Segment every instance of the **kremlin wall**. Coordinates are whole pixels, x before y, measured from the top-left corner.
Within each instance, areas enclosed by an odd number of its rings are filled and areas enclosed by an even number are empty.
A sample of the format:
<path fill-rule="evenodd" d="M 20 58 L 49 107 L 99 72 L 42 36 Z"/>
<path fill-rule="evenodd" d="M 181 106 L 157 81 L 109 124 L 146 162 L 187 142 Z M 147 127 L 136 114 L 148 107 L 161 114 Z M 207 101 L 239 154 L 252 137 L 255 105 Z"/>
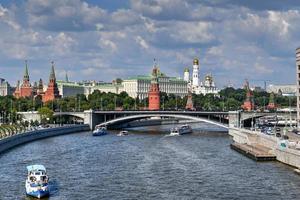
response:
<path fill-rule="evenodd" d="M 91 81 L 74 82 L 70 81 L 67 74 L 65 80 L 56 80 L 54 67 L 54 63 L 52 63 L 50 73 L 48 84 L 45 86 L 41 78 L 37 83 L 31 84 L 29 76 L 29 71 L 27 61 L 25 63 L 25 70 L 22 82 L 18 81 L 13 95 L 18 98 L 23 97 L 35 97 L 40 96 L 43 100 L 45 102 L 62 97 L 76 96 L 78 94 L 83 94 L 87 96 L 97 90 L 103 92 L 120 93 L 124 91 L 128 93 L 128 95 L 134 98 L 144 99 L 144 98 L 148 97 L 149 90 L 153 81 L 152 75 L 141 75 L 122 80 L 114 81 L 110 83 Z M 156 70 L 156 80 L 159 86 L 160 91 L 169 94 L 173 94 L 180 97 L 184 97 L 188 95 L 189 92 L 197 94 L 203 94 L 205 95 L 210 93 L 217 94 L 219 91 L 215 85 L 212 75 L 206 75 L 201 83 L 200 80 L 199 71 L 199 60 L 194 58 L 192 66 L 193 70 L 191 78 L 187 67 L 184 71 L 183 78 L 177 77 L 170 77 L 161 72 L 158 66 L 155 66 Z"/>

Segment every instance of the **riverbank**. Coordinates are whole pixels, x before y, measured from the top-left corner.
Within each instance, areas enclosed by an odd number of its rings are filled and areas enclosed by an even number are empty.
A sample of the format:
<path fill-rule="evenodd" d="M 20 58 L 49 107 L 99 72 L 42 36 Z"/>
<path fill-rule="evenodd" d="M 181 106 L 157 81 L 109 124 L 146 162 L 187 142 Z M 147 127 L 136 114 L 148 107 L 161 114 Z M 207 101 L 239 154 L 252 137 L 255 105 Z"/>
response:
<path fill-rule="evenodd" d="M 0 140 L 0 153 L 2 153 L 6 151 L 19 145 L 23 144 L 37 140 L 46 138 L 51 137 L 62 135 L 79 132 L 86 131 L 90 130 L 89 125 L 71 125 L 69 126 L 65 126 L 61 127 L 44 129 L 40 130 L 31 131 L 22 133 Z"/>
<path fill-rule="evenodd" d="M 268 152 L 273 155 L 276 156 L 276 160 L 288 165 L 298 168 L 300 168 L 300 150 L 295 148 L 295 144 L 299 142 L 295 140 L 291 141 L 283 140 L 274 136 L 264 134 L 260 132 L 256 131 L 251 131 L 246 129 L 230 128 L 229 131 L 229 135 L 233 136 L 233 141 L 238 144 L 242 144 L 254 147 L 258 145 L 262 146 L 271 150 Z"/>

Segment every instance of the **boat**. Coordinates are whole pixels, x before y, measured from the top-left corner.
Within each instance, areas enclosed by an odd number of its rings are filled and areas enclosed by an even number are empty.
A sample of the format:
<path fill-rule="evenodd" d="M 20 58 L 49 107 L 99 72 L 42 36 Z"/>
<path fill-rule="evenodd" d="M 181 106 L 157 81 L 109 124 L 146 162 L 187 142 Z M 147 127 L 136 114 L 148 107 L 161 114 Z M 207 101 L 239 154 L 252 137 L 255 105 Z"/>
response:
<path fill-rule="evenodd" d="M 178 127 L 176 127 L 171 129 L 170 134 L 172 136 L 181 135 L 185 134 L 192 133 L 192 129 L 189 125 L 185 124 L 186 125 L 182 125 Z"/>
<path fill-rule="evenodd" d="M 106 127 L 100 126 L 96 126 L 94 131 L 93 132 L 93 136 L 102 136 L 108 134 L 107 129 Z"/>
<path fill-rule="evenodd" d="M 118 135 L 117 133 L 117 136 L 124 136 L 128 135 L 128 131 L 124 130 L 122 131 L 120 131 Z"/>
<path fill-rule="evenodd" d="M 47 196 L 49 196 L 49 188 L 48 183 L 49 179 L 47 175 L 45 167 L 42 165 L 31 165 L 27 167 L 28 174 L 25 185 L 26 190 L 26 194 L 37 198 L 41 198 Z"/>

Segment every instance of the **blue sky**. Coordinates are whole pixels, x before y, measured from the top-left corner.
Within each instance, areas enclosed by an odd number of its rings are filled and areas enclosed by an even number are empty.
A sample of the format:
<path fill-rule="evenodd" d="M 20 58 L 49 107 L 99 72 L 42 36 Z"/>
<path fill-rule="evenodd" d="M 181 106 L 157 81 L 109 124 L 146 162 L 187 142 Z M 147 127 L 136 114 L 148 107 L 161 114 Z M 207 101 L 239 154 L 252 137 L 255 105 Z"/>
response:
<path fill-rule="evenodd" d="M 191 67 L 193 58 L 197 57 L 200 61 L 200 80 L 208 73 L 212 73 L 219 88 L 230 83 L 239 88 L 247 77 L 253 85 L 263 85 L 262 80 L 271 80 L 270 83 L 276 84 L 295 83 L 295 50 L 300 44 L 300 2 L 291 0 L 282 1 L 270 0 L 261 1 L 257 0 L 246 1 L 230 0 L 189 0 L 185 1 L 179 0 L 71 0 L 0 0 L 0 77 L 7 79 L 13 86 L 24 74 L 24 60 L 28 60 L 31 81 L 37 81 L 41 76 L 47 83 L 50 69 L 50 62 L 54 59 L 58 79 L 63 79 L 67 70 L 71 80 L 95 80 L 110 81 L 118 77 L 125 79 L 132 76 L 150 73 L 155 57 L 162 71 L 171 76 L 182 76 L 185 67 Z"/>

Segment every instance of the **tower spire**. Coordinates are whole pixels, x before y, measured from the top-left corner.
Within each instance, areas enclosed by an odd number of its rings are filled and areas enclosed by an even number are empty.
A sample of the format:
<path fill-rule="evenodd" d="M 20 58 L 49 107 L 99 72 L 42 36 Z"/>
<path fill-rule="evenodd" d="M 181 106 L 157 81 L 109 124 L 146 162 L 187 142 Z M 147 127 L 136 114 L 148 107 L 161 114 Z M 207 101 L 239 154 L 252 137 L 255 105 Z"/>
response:
<path fill-rule="evenodd" d="M 51 69 L 49 80 L 51 81 L 52 79 L 53 81 L 56 80 L 54 66 L 54 61 L 52 61 L 51 64 L 52 64 Z"/>
<path fill-rule="evenodd" d="M 29 76 L 28 67 L 27 60 L 25 60 L 25 68 L 24 79 L 23 80 L 25 81 L 29 81 Z"/>
<path fill-rule="evenodd" d="M 68 74 L 66 70 L 65 79 L 66 80 L 64 81 L 69 82 Z"/>

